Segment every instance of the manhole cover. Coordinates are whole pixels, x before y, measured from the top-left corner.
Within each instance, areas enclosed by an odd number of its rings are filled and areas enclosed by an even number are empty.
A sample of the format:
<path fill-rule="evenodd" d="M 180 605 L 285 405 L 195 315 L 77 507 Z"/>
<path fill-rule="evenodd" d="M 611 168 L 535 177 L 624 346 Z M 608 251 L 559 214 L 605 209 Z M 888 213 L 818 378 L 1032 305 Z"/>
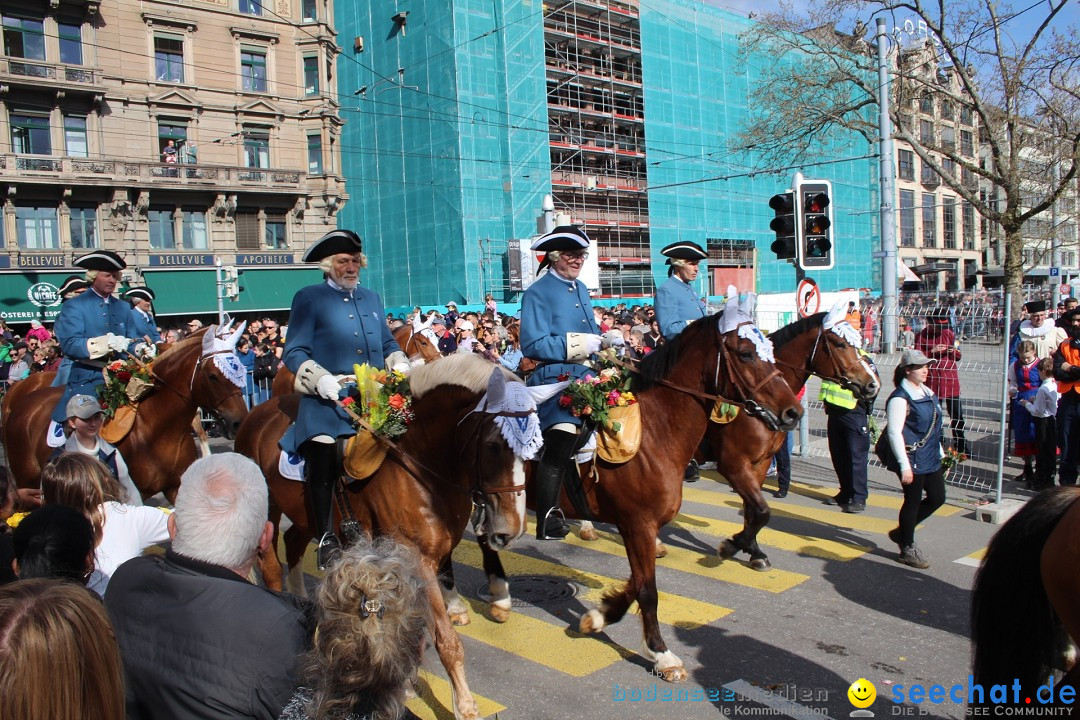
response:
<path fill-rule="evenodd" d="M 508 578 L 513 606 L 532 606 L 561 601 L 575 597 L 579 590 L 578 585 L 568 579 L 551 576 L 535 575 L 521 575 Z M 486 602 L 490 602 L 492 598 L 488 587 L 485 583 L 477 589 L 477 597 Z"/>

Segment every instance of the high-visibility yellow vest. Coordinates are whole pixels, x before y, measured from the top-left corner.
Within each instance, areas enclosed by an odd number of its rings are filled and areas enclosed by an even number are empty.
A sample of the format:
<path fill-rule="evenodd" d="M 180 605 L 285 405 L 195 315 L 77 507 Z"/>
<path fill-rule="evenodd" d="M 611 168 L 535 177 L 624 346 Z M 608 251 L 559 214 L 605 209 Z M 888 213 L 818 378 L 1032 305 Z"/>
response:
<path fill-rule="evenodd" d="M 846 409 L 852 409 L 856 407 L 857 402 L 853 393 L 849 390 L 836 383 L 827 380 L 823 380 L 819 394 L 818 400 Z"/>

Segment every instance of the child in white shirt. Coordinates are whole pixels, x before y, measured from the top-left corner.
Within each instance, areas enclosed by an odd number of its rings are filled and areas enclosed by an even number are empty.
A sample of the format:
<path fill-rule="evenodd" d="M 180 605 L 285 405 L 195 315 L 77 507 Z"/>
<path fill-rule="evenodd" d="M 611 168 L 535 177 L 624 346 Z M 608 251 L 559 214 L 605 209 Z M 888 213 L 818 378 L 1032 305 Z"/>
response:
<path fill-rule="evenodd" d="M 1040 490 L 1053 487 L 1057 461 L 1057 443 L 1056 420 L 1057 406 L 1059 395 L 1053 373 L 1053 359 L 1048 357 L 1039 361 L 1038 370 L 1043 379 L 1034 398 L 1021 401 L 1034 420 L 1036 439 L 1036 469 L 1034 481 L 1031 485 L 1031 489 Z"/>

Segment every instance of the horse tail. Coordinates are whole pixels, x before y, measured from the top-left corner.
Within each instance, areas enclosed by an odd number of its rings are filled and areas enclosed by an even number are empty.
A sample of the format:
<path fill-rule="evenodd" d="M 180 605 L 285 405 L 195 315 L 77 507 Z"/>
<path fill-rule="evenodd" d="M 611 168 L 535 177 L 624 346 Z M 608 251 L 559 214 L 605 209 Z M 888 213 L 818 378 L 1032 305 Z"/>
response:
<path fill-rule="evenodd" d="M 1011 685 L 1016 679 L 1027 697 L 1050 677 L 1056 656 L 1067 637 L 1061 623 L 1051 605 L 1041 578 L 1041 551 L 1060 519 L 1079 496 L 1074 487 L 1061 487 L 1044 491 L 1030 501 L 1002 526 L 992 539 L 974 582 L 971 606 L 971 628 L 973 643 L 973 680 L 988 693 L 990 686 L 997 684 Z"/>

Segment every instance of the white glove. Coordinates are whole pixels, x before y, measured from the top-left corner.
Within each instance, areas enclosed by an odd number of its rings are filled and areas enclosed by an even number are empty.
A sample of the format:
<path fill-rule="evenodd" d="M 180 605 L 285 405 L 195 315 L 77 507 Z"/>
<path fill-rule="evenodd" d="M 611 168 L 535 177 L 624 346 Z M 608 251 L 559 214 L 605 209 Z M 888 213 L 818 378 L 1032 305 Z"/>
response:
<path fill-rule="evenodd" d="M 339 399 L 341 385 L 335 376 L 331 374 L 327 374 L 320 377 L 316 383 L 316 394 L 325 399 L 330 400 L 335 400 Z"/>
<path fill-rule="evenodd" d="M 599 335 L 589 334 L 585 336 L 585 347 L 590 354 L 598 352 L 603 345 L 603 338 Z"/>
<path fill-rule="evenodd" d="M 134 347 L 134 351 L 137 356 L 142 359 L 147 360 L 154 358 L 157 352 L 156 346 L 152 343 L 139 342 Z"/>
<path fill-rule="evenodd" d="M 401 372 L 406 374 L 410 371 L 412 366 L 406 362 L 404 363 L 397 363 L 392 366 L 392 370 L 397 372 Z"/>
<path fill-rule="evenodd" d="M 611 330 L 603 334 L 602 339 L 604 348 L 613 347 L 625 347 L 625 340 L 621 332 L 617 330 Z"/>
<path fill-rule="evenodd" d="M 110 351 L 117 353 L 121 353 L 126 352 L 131 342 L 128 338 L 111 334 L 107 334 L 107 344 Z"/>

